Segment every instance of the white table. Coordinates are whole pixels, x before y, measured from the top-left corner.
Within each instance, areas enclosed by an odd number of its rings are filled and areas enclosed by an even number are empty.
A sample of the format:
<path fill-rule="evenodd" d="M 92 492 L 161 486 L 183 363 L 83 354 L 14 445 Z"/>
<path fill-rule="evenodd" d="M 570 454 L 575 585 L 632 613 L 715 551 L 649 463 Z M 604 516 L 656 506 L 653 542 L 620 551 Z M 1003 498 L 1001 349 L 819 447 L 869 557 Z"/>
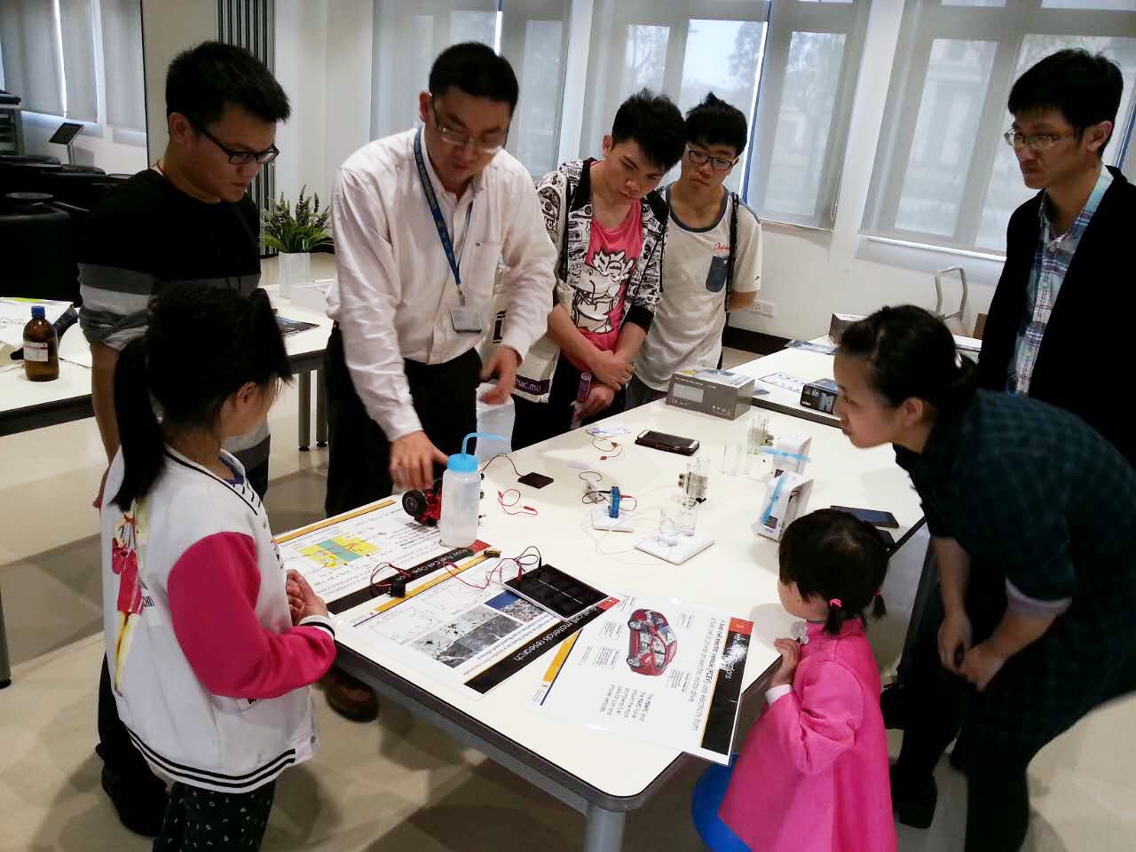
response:
<path fill-rule="evenodd" d="M 64 360 L 68 355 L 89 363 L 89 348 L 77 324 L 65 333 L 60 345 L 60 378 L 46 382 L 31 382 L 26 379 L 21 361 L 0 365 L 0 437 L 25 431 L 94 416 L 90 395 L 91 379 L 89 366 Z M 332 324 L 328 316 L 292 305 L 289 300 L 280 299 L 268 288 L 279 314 L 287 318 L 315 323 L 316 327 L 284 338 L 292 369 L 299 375 L 301 436 L 301 445 L 307 449 L 306 435 L 310 427 L 310 373 L 322 370 L 323 358 Z M 327 429 L 317 411 L 317 429 Z M 321 399 L 317 397 L 317 410 Z"/>
<path fill-rule="evenodd" d="M 723 445 L 743 439 L 751 412 L 734 423 L 654 403 L 608 419 L 632 430 L 620 439 L 623 455 L 603 462 L 585 432 L 575 431 L 514 454 L 520 472 L 536 470 L 555 479 L 541 491 L 522 486 L 524 502 L 540 511 L 537 517 L 503 515 L 492 495 L 517 484 L 509 463 L 499 460 L 487 471 L 479 537 L 510 555 L 536 543 L 547 561 L 611 593 L 647 591 L 717 608 L 755 621 L 744 687 L 749 687 L 768 673 L 778 656 L 772 642 L 786 631 L 792 619 L 780 607 L 777 592 L 777 544 L 751 533 L 764 486 L 755 479 L 718 473 Z M 621 848 L 626 813 L 641 806 L 690 757 L 676 750 L 591 730 L 531 712 L 526 708 L 549 658 L 542 657 L 477 701 L 409 665 L 386 657 L 373 635 L 347 626 L 338 628 L 339 664 L 377 690 L 586 815 L 585 851 L 612 852 Z M 638 498 L 642 531 L 651 532 L 652 507 L 669 505 L 677 494 L 677 478 L 687 463 L 684 457 L 635 446 L 634 436 L 647 428 L 698 438 L 712 466 L 707 500 L 699 512 L 698 531 L 715 537 L 715 545 L 679 567 L 632 549 L 638 535 L 592 531 L 581 497 L 584 485 L 570 461 L 584 461 L 604 475 L 602 487 L 618 484 L 623 492 Z M 837 429 L 774 412 L 769 419 L 773 433 L 804 432 L 813 436 L 809 474 L 815 477 L 810 509 L 836 504 L 867 505 L 891 511 L 900 522 L 901 543 L 923 522 L 919 500 L 889 448 L 855 450 Z"/>

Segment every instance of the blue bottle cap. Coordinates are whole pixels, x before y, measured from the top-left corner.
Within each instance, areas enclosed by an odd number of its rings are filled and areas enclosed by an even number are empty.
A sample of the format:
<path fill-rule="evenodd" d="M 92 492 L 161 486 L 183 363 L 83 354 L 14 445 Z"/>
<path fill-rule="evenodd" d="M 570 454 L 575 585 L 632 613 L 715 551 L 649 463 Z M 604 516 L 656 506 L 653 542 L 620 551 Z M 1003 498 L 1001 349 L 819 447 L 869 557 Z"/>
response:
<path fill-rule="evenodd" d="M 31 309 L 31 315 L 33 319 L 45 319 L 45 310 L 44 306 L 35 305 Z"/>

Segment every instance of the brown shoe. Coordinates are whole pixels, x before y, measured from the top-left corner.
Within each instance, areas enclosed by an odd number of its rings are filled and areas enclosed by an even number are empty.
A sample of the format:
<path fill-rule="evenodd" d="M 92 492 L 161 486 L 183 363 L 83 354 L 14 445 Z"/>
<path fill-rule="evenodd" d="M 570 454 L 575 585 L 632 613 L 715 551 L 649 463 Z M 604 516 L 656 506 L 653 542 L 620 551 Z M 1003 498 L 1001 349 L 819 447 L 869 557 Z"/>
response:
<path fill-rule="evenodd" d="M 328 705 L 341 716 L 355 722 L 369 722 L 375 720 L 378 714 L 378 702 L 376 693 L 368 686 L 356 678 L 338 669 L 333 667 L 324 678 L 324 686 Z"/>

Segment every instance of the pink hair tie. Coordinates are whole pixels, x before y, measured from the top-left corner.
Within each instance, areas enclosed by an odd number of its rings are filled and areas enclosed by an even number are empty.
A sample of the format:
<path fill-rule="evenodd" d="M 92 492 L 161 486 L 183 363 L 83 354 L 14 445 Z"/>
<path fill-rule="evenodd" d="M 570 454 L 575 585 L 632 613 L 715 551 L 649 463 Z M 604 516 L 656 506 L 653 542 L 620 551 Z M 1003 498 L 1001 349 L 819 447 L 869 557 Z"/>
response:
<path fill-rule="evenodd" d="M 878 598 L 882 597 L 882 591 L 879 589 L 877 589 L 874 594 L 874 598 Z"/>
<path fill-rule="evenodd" d="M 841 600 L 838 598 L 834 598 L 829 601 L 829 606 L 837 609 L 842 608 L 843 605 Z"/>

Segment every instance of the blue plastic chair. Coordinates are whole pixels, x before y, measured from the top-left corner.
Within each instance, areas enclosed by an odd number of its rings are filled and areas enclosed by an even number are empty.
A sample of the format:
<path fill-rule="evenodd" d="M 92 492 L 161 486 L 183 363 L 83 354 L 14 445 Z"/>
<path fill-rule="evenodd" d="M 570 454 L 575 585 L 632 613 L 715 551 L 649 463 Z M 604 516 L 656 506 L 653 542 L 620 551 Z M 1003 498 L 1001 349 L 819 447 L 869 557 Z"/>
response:
<path fill-rule="evenodd" d="M 750 848 L 738 838 L 734 832 L 719 818 L 718 813 L 732 774 L 737 755 L 734 756 L 729 767 L 712 764 L 701 775 L 694 788 L 691 804 L 692 818 L 696 829 L 704 844 L 714 852 L 751 852 Z"/>

